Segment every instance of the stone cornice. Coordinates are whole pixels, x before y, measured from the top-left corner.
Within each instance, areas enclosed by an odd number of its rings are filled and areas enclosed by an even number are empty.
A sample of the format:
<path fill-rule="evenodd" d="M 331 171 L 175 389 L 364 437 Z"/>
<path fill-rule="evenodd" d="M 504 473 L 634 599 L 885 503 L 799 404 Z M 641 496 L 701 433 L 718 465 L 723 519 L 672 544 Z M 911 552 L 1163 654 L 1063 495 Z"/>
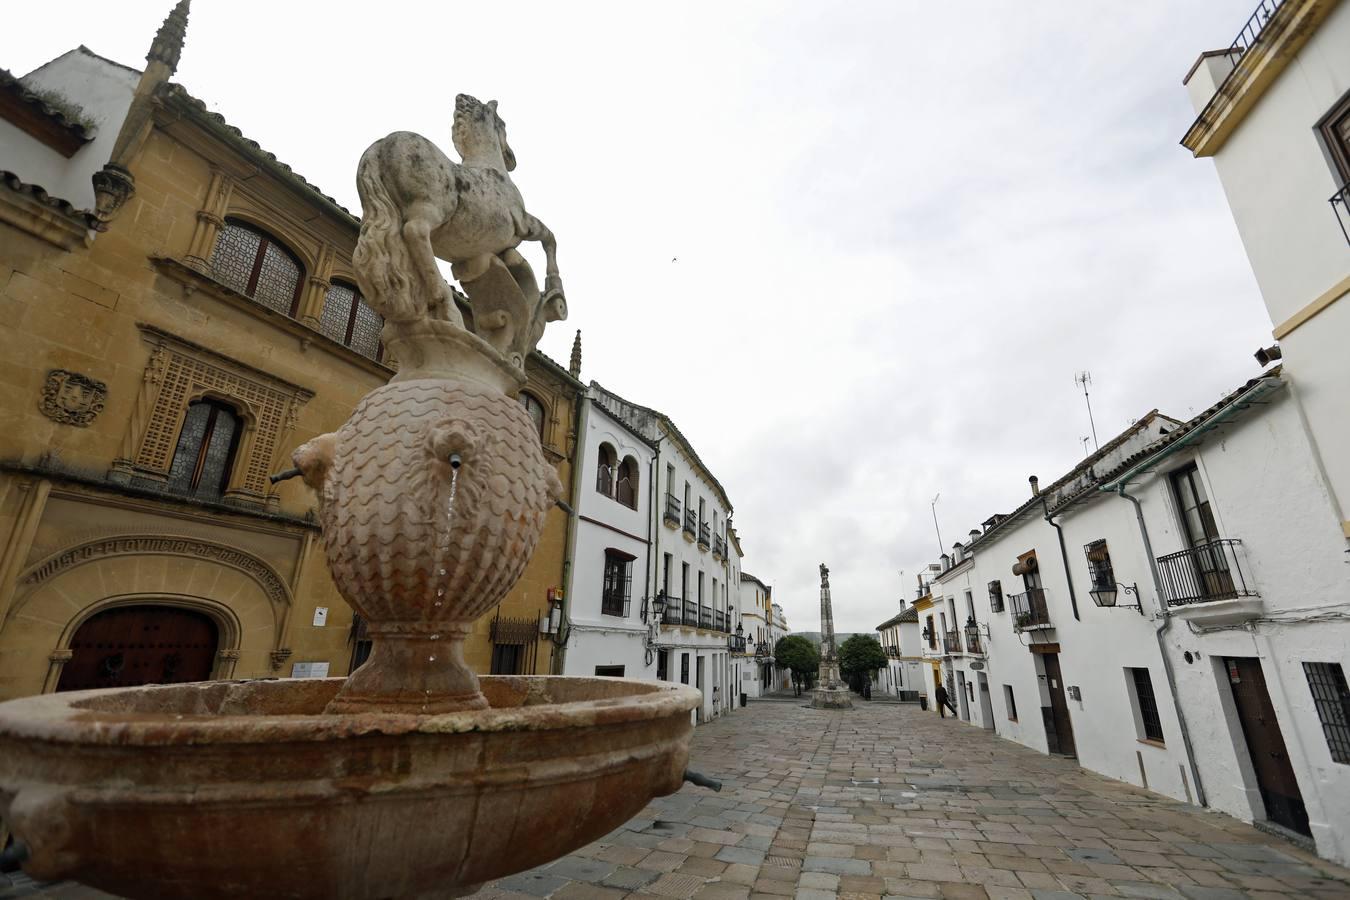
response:
<path fill-rule="evenodd" d="M 1233 70 L 1229 73 L 1212 98 L 1182 138 L 1181 143 L 1197 157 L 1214 156 L 1274 81 L 1296 56 L 1340 0 L 1285 0 L 1263 27 L 1257 40 L 1245 49 Z"/>

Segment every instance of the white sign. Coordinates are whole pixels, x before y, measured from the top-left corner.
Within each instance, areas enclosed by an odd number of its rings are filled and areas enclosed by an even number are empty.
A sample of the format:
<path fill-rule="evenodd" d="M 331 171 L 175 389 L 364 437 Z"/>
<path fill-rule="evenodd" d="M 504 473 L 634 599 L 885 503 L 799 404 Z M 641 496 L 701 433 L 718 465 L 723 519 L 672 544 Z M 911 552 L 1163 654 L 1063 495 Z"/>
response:
<path fill-rule="evenodd" d="M 327 678 L 329 671 L 329 662 L 326 661 L 322 662 L 294 662 L 291 677 L 294 678 Z"/>
<path fill-rule="evenodd" d="M 314 612 L 313 621 L 313 625 L 316 627 L 321 627 L 325 626 L 328 613 L 328 607 L 316 607 Z"/>

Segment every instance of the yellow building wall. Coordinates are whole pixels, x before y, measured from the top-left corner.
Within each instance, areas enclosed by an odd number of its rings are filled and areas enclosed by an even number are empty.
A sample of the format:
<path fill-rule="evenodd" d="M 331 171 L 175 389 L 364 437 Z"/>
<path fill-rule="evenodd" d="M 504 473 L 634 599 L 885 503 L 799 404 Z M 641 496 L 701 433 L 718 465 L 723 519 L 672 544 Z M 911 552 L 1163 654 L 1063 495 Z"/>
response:
<path fill-rule="evenodd" d="M 331 676 L 348 673 L 352 614 L 331 583 L 316 526 L 307 522 L 315 500 L 298 479 L 279 484 L 269 507 L 234 513 L 122 489 L 106 481 L 114 461 L 123 454 L 137 416 L 151 353 L 141 326 L 152 326 L 245 367 L 311 392 L 276 448 L 271 471 L 287 468 L 291 448 L 341 425 L 362 395 L 387 380 L 390 371 L 335 347 L 320 335 L 194 280 L 154 258 L 187 259 L 224 171 L 234 187 L 220 213 L 245 216 L 288 244 L 305 265 L 301 313 L 317 315 L 326 286 L 320 277 L 348 274 L 357 228 L 272 175 L 252 169 L 229 149 L 179 123 L 150 131 L 133 169 L 137 190 L 108 230 L 86 248 L 63 250 L 7 224 L 0 224 L 0 469 L 0 700 L 54 689 L 59 656 L 76 624 L 114 598 L 182 598 L 216 615 L 222 631 L 216 677 L 287 676 L 295 662 L 328 662 Z M 554 513 L 525 576 L 501 606 L 501 615 L 536 617 L 547 608 L 547 588 L 561 584 L 567 519 L 560 509 Z M 72 370 L 107 384 L 105 407 L 86 428 L 55 422 L 39 409 L 43 386 L 53 369 Z M 559 473 L 568 485 L 575 401 L 574 387 L 551 370 L 531 375 L 531 391 L 550 396 L 549 432 Z M 124 554 L 106 541 L 119 535 L 169 535 L 189 539 L 178 551 Z M 69 548 L 93 545 L 92 557 L 40 578 L 33 571 Z M 219 546 L 243 551 L 273 573 L 260 579 L 220 561 Z M 484 619 L 470 642 L 470 662 L 486 673 L 491 653 Z M 326 625 L 313 625 L 317 607 L 328 608 Z M 551 656 L 543 643 L 539 671 L 547 671 Z"/>

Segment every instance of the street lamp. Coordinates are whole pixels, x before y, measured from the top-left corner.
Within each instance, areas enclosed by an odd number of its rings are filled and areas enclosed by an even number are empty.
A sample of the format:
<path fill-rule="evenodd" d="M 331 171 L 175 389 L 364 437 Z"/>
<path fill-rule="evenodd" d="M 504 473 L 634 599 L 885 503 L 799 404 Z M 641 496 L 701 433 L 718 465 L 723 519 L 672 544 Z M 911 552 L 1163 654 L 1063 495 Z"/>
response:
<path fill-rule="evenodd" d="M 1118 583 L 1111 582 L 1095 584 L 1089 593 L 1097 607 L 1108 608 L 1136 608 L 1143 617 L 1142 603 L 1138 590 L 1137 583 L 1129 585 Z M 1118 594 L 1122 589 L 1126 595 L 1135 597 L 1136 602 L 1132 604 L 1117 604 Z"/>

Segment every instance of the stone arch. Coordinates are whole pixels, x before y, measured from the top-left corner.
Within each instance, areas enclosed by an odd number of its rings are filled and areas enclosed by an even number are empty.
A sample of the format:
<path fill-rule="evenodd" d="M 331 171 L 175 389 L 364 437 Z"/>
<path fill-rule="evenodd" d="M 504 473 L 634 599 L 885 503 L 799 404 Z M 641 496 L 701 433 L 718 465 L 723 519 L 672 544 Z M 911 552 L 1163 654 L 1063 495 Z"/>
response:
<path fill-rule="evenodd" d="M 210 679 L 231 679 L 240 653 L 240 642 L 243 626 L 235 610 L 214 598 L 189 596 L 181 594 L 154 594 L 136 593 L 106 597 L 89 605 L 69 621 L 49 659 L 50 666 L 41 692 L 48 693 L 55 691 L 60 679 L 64 663 L 72 658 L 71 643 L 82 625 L 95 616 L 110 609 L 133 606 L 175 607 L 204 614 L 215 624 L 217 633 L 217 648 Z"/>
<path fill-rule="evenodd" d="M 269 653 L 278 648 L 292 598 L 284 581 L 261 559 L 227 546 L 198 538 L 167 535 L 124 535 L 91 540 L 51 555 L 20 574 L 15 598 L 0 630 L 0 652 L 13 652 L 22 659 L 19 669 L 25 673 L 18 695 L 55 687 L 62 666 L 69 657 L 69 641 L 76 628 L 91 615 L 110 606 L 143 603 L 193 607 L 212 617 L 220 633 L 216 677 L 233 677 L 237 659 L 244 674 L 270 674 Z"/>

